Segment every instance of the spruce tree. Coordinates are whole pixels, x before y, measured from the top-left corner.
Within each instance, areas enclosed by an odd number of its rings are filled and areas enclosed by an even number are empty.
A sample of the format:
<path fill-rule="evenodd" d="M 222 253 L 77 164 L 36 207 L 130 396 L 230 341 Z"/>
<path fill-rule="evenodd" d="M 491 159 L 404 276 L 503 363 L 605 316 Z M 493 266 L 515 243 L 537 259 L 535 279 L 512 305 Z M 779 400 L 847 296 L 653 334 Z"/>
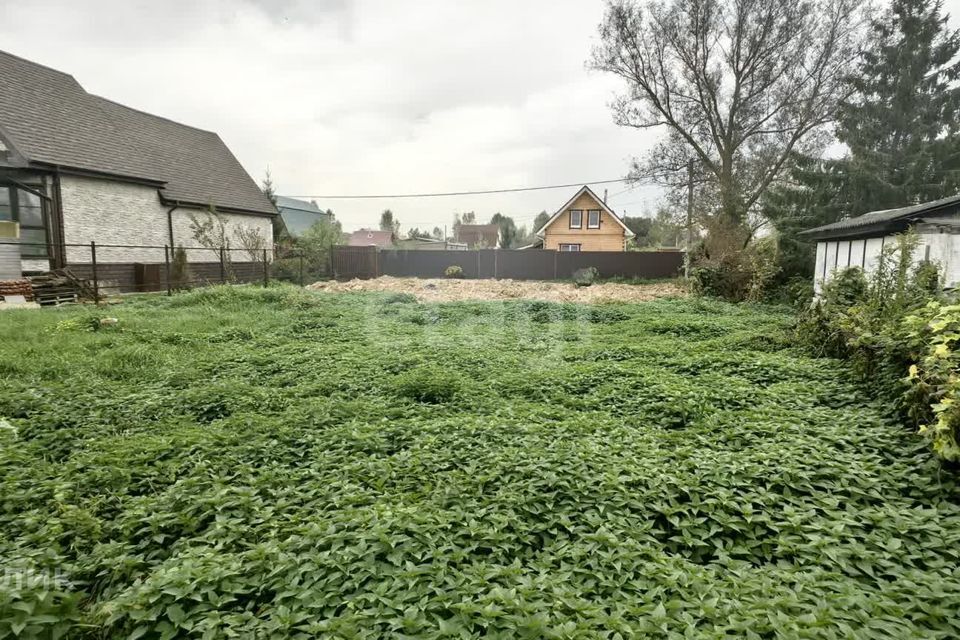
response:
<path fill-rule="evenodd" d="M 851 78 L 854 97 L 841 105 L 837 133 L 837 138 L 849 148 L 849 215 L 858 215 L 867 211 L 909 205 L 957 194 L 960 189 L 960 88 L 955 85 L 960 76 L 960 63 L 956 60 L 960 47 L 960 33 L 949 29 L 941 0 L 894 0 L 887 12 L 872 24 L 871 43 L 864 53 L 862 66 Z"/>
<path fill-rule="evenodd" d="M 764 213 L 780 235 L 782 276 L 812 274 L 813 246 L 797 235 L 799 231 L 876 210 L 894 208 L 960 194 L 960 87 L 955 86 L 960 78 L 960 33 L 949 29 L 941 0 L 893 0 L 886 12 L 872 23 L 870 36 L 859 67 L 850 74 L 851 97 L 841 103 L 835 136 L 847 147 L 847 156 L 833 160 L 794 156 L 787 180 L 766 195 L 763 205 Z"/>

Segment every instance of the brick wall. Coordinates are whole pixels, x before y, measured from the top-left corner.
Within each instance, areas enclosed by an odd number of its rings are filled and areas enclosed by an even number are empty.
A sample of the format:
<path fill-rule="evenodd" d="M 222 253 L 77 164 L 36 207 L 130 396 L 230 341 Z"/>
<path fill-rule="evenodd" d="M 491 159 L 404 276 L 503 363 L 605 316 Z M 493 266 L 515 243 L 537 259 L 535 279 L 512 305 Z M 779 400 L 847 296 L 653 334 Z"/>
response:
<path fill-rule="evenodd" d="M 169 208 L 161 203 L 157 189 L 146 186 L 77 176 L 62 176 L 61 183 L 64 217 L 65 243 L 87 245 L 91 240 L 100 245 L 152 245 L 161 246 L 169 244 L 167 213 Z M 144 249 L 112 248 L 104 246 L 98 249 L 97 260 L 103 263 L 163 263 L 163 249 Z M 234 232 L 241 226 L 257 229 L 266 240 L 268 248 L 272 245 L 272 224 L 268 217 L 221 213 L 232 246 L 240 246 Z M 209 214 L 204 210 L 179 208 L 173 212 L 174 243 L 186 247 L 198 246 L 190 227 L 191 215 L 203 219 Z M 90 262 L 90 250 L 86 247 L 67 247 L 67 263 L 74 264 Z M 203 250 L 189 250 L 187 258 L 192 262 L 212 262 L 218 259 L 214 252 Z M 235 251 L 233 261 L 250 260 Z"/>

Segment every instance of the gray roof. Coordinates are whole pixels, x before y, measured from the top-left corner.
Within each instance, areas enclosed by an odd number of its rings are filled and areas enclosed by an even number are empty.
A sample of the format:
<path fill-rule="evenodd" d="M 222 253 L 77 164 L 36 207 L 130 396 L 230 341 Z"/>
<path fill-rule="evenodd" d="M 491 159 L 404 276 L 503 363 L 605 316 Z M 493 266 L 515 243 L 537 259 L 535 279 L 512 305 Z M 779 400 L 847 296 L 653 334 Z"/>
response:
<path fill-rule="evenodd" d="M 16 151 L 34 166 L 52 165 L 158 184 L 163 200 L 201 206 L 212 204 L 220 208 L 254 213 L 275 214 L 276 210 L 217 134 L 139 111 L 87 93 L 72 76 L 0 51 L 0 127 Z"/>
<path fill-rule="evenodd" d="M 896 231 L 904 227 L 910 222 L 922 218 L 924 214 L 937 213 L 948 213 L 960 205 L 960 195 L 956 195 L 929 202 L 899 208 L 875 211 L 851 218 L 847 218 L 834 223 L 803 231 L 802 234 L 818 238 L 840 237 L 858 235 L 864 235 L 874 232 Z"/>
<path fill-rule="evenodd" d="M 332 219 L 331 215 L 323 211 L 313 203 L 308 201 L 282 196 L 276 196 L 277 207 L 289 234 L 296 236 L 300 235 L 318 221 Z"/>

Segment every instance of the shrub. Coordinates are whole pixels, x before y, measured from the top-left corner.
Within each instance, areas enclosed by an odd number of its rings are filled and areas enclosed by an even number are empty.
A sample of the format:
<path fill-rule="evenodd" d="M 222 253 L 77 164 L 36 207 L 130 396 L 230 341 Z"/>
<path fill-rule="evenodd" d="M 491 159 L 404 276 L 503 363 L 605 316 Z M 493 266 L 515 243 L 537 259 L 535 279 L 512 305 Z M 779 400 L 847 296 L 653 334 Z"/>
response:
<path fill-rule="evenodd" d="M 170 283 L 172 289 L 178 291 L 191 289 L 193 277 L 192 272 L 189 265 L 186 251 L 182 245 L 175 248 L 173 255 L 173 259 L 171 264 Z"/>
<path fill-rule="evenodd" d="M 463 268 L 458 265 L 451 265 L 446 268 L 444 272 L 445 277 L 450 278 L 464 278 L 464 273 Z"/>
<path fill-rule="evenodd" d="M 931 440 L 933 449 L 938 456 L 952 462 L 960 462 L 960 379 L 957 374 L 960 369 L 960 351 L 957 347 L 960 339 L 960 304 L 945 305 L 937 300 L 928 304 L 920 313 L 906 317 L 904 322 L 913 343 L 922 343 L 925 347 L 916 364 L 910 366 L 907 381 L 909 387 L 905 395 L 905 402 L 908 412 L 920 426 L 920 433 Z"/>
<path fill-rule="evenodd" d="M 594 267 L 588 267 L 586 268 L 578 269 L 573 274 L 573 280 L 576 286 L 580 287 L 587 286 L 591 286 L 599 277 L 599 271 Z"/>
<path fill-rule="evenodd" d="M 408 304 L 417 302 L 417 298 L 412 294 L 405 292 L 396 292 L 388 295 L 384 301 L 385 304 Z"/>
<path fill-rule="evenodd" d="M 721 298 L 732 301 L 758 301 L 764 298 L 778 271 L 776 245 L 771 239 L 761 239 L 752 243 L 740 251 L 726 253 L 716 258 L 699 257 L 690 273 L 694 292 L 699 295 Z"/>
<path fill-rule="evenodd" d="M 876 270 L 867 278 L 858 267 L 839 271 L 824 287 L 820 299 L 800 316 L 796 329 L 798 342 L 817 355 L 848 359 L 857 375 L 877 396 L 889 399 L 898 413 L 930 439 L 936 454 L 944 460 L 960 462 L 960 450 L 957 445 L 957 426 L 960 421 L 952 399 L 956 393 L 956 373 L 958 362 L 953 352 L 957 336 L 958 307 L 942 306 L 939 272 L 935 264 L 927 262 L 912 267 L 912 258 L 919 240 L 915 234 L 907 233 L 882 251 Z"/>

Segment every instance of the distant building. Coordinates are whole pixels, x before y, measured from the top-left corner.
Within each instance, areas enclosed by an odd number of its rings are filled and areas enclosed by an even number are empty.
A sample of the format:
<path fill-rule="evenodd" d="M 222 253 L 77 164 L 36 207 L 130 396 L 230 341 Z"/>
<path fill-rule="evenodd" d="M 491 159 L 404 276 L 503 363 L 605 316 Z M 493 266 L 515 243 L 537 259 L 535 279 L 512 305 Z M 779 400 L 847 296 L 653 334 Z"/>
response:
<path fill-rule="evenodd" d="M 276 196 L 276 205 L 287 232 L 293 237 L 299 236 L 316 223 L 322 221 L 332 221 L 333 217 L 331 213 L 323 211 L 313 202 L 282 196 Z"/>
<path fill-rule="evenodd" d="M 406 250 L 431 250 L 435 251 L 444 250 L 467 250 L 467 244 L 429 237 L 413 237 L 397 241 L 397 247 Z"/>
<path fill-rule="evenodd" d="M 460 224 L 456 230 L 456 241 L 465 245 L 470 249 L 492 249 L 499 248 L 501 243 L 500 228 L 498 224 Z"/>
<path fill-rule="evenodd" d="M 584 186 L 557 211 L 535 234 L 540 239 L 528 248 L 541 247 L 548 250 L 571 252 L 588 251 L 600 251 L 623 252 L 626 248 L 626 241 L 634 235 L 622 220 L 588 186 Z"/>
<path fill-rule="evenodd" d="M 348 236 L 347 241 L 348 246 L 376 246 L 382 248 L 394 248 L 394 236 L 392 232 L 386 231 L 362 229 L 353 232 Z"/>

